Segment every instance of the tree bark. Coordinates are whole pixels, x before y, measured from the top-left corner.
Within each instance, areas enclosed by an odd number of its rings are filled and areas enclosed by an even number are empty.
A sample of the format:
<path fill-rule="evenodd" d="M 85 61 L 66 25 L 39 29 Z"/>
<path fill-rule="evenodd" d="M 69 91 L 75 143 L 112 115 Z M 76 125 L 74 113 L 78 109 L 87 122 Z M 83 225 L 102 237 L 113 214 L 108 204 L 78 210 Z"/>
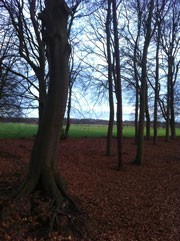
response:
<path fill-rule="evenodd" d="M 141 30 L 142 22 L 142 11 L 140 11 L 140 3 L 141 2 L 137 1 L 138 20 L 137 27 L 137 34 L 134 47 L 133 56 L 133 68 L 134 72 L 135 86 L 136 90 L 135 88 L 135 144 L 137 144 L 138 140 L 138 134 L 139 122 L 138 124 L 139 108 L 139 75 L 137 66 L 138 66 L 138 57 L 139 42 Z"/>
<path fill-rule="evenodd" d="M 175 81 L 173 80 L 174 72 L 173 74 L 173 69 L 175 69 L 174 66 L 174 55 L 173 57 L 171 53 L 171 57 L 169 59 L 169 64 L 168 62 L 169 68 L 168 74 L 170 77 L 169 76 L 170 80 L 170 94 L 169 92 L 170 96 L 170 121 L 171 135 L 171 139 L 174 140 L 176 136 L 175 124 L 175 120 L 174 105 L 174 87 Z"/>
<path fill-rule="evenodd" d="M 68 98 L 67 111 L 67 115 L 66 124 L 65 131 L 64 135 L 65 133 L 65 138 L 67 138 L 69 134 L 70 124 L 70 117 L 71 109 L 72 95 L 72 89 L 73 85 L 71 82 L 69 85 L 69 94 Z"/>
<path fill-rule="evenodd" d="M 179 32 L 178 25 L 180 18 L 178 1 L 172 1 L 169 9 L 167 14 L 168 14 L 169 21 L 167 24 L 164 18 L 163 21 L 163 33 L 161 36 L 161 44 L 165 54 L 166 54 L 168 67 L 167 82 L 167 101 L 166 105 L 167 105 L 165 114 L 166 116 L 166 141 L 168 141 L 170 136 L 170 129 L 171 131 L 171 138 L 174 139 L 176 135 L 175 130 L 175 122 L 174 101 L 174 88 L 176 81 L 177 75 L 176 68 L 178 68 L 180 62 L 178 61 L 179 41 Z M 177 66 L 175 63 L 177 60 Z"/>
<path fill-rule="evenodd" d="M 156 68 L 155 83 L 155 87 L 154 92 L 155 90 L 154 105 L 154 130 L 153 143 L 156 144 L 157 144 L 158 133 L 157 132 L 157 121 L 158 107 L 159 91 L 159 52 L 160 44 L 161 28 L 160 23 L 157 19 L 158 22 L 157 27 L 157 38 L 156 55 Z"/>
<path fill-rule="evenodd" d="M 172 82 L 171 91 L 171 119 L 170 123 L 171 131 L 171 138 L 173 141 L 176 137 L 176 132 L 175 123 L 175 119 L 174 104 L 174 85 Z"/>
<path fill-rule="evenodd" d="M 106 24 L 106 29 L 107 47 L 107 53 L 108 71 L 108 81 L 109 89 L 108 87 L 109 95 L 109 108 L 110 110 L 108 127 L 107 138 L 106 154 L 107 156 L 111 156 L 112 154 L 112 139 L 114 120 L 114 109 L 113 92 L 113 88 L 112 69 L 112 61 L 111 56 L 110 41 L 111 35 L 110 37 L 111 16 L 111 0 L 108 0 L 108 6 Z"/>
<path fill-rule="evenodd" d="M 146 32 L 143 50 L 142 63 L 141 83 L 140 96 L 140 107 L 139 120 L 138 137 L 137 150 L 135 160 L 132 162 L 135 164 L 140 165 L 143 163 L 144 153 L 144 119 L 146 100 L 147 78 L 147 58 L 148 50 L 152 35 L 152 28 L 151 30 L 153 12 L 154 8 L 154 0 L 151 0 L 150 3 L 149 9 L 149 13 L 147 18 L 145 26 L 146 26 Z"/>
<path fill-rule="evenodd" d="M 63 121 L 67 98 L 69 77 L 68 74 L 68 66 L 70 51 L 70 47 L 68 43 L 67 28 L 68 12 L 68 8 L 63 0 L 45 0 L 45 8 L 42 14 L 42 20 L 45 27 L 46 41 L 48 50 L 49 72 L 49 88 L 42 120 L 41 120 L 31 155 L 28 177 L 19 190 L 19 194 L 28 194 L 34 191 L 39 186 L 47 192 L 55 201 L 58 206 L 62 207 L 67 200 L 69 205 L 72 202 L 65 192 L 62 180 L 57 170 L 57 153 L 59 142 L 60 131 L 63 125 Z"/>
<path fill-rule="evenodd" d="M 120 60 L 119 41 L 118 31 L 117 12 L 117 5 L 115 0 L 113 2 L 112 0 L 113 18 L 114 37 L 115 51 L 115 61 L 116 65 L 115 66 L 116 74 L 115 87 L 117 103 L 117 138 L 118 156 L 118 170 L 122 169 L 123 164 L 122 157 L 122 130 L 123 126 L 122 119 L 122 89 L 121 84 L 120 65 Z"/>
<path fill-rule="evenodd" d="M 145 106 L 146 120 L 146 139 L 149 140 L 150 140 L 150 123 L 151 125 L 150 120 L 149 108 L 148 101 L 148 87 L 146 82 L 146 91 L 145 96 L 146 94 L 145 101 Z"/>
<path fill-rule="evenodd" d="M 168 141 L 169 141 L 169 136 L 170 136 L 169 132 L 170 128 L 169 129 L 170 125 L 170 80 L 171 82 L 170 77 L 171 79 L 170 72 L 171 67 L 168 60 L 168 69 L 167 84 L 167 101 L 166 106 L 167 104 L 166 109 L 166 133 L 165 140 Z"/>
<path fill-rule="evenodd" d="M 137 146 L 138 140 L 138 135 L 139 123 L 138 118 L 139 114 L 138 116 L 139 110 L 139 87 L 137 79 L 136 81 L 136 93 L 135 108 L 135 143 Z"/>

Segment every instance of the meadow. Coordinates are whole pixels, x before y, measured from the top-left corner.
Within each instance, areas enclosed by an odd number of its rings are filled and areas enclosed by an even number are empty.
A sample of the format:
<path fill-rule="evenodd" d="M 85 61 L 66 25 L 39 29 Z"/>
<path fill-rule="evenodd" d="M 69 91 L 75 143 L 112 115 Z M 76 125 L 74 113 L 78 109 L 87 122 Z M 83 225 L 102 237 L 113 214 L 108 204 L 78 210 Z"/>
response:
<path fill-rule="evenodd" d="M 14 138 L 12 139 L 29 138 L 35 136 L 37 132 L 37 124 L 14 123 L 0 123 L 0 139 L 7 139 Z M 107 125 L 86 124 L 72 124 L 70 128 L 69 135 L 69 137 L 75 138 L 86 137 L 105 137 L 107 134 Z M 124 126 L 123 131 L 123 137 L 134 137 L 135 131 L 133 126 Z M 158 129 L 158 136 L 164 136 L 165 134 L 165 129 L 161 127 L 159 128 Z M 180 136 L 180 128 L 177 128 L 176 131 L 177 136 Z M 114 127 L 113 134 L 113 136 L 116 136 L 116 127 Z M 153 137 L 153 127 L 151 130 L 151 134 Z"/>

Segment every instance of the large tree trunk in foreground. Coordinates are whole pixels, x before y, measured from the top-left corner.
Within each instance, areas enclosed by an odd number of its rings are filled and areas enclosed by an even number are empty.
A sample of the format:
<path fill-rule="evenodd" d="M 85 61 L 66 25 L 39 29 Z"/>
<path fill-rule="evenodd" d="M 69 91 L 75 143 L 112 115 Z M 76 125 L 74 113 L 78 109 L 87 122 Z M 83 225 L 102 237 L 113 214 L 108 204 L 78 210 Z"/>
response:
<path fill-rule="evenodd" d="M 28 177 L 19 190 L 19 194 L 28 194 L 34 191 L 39 186 L 49 194 L 60 208 L 63 206 L 65 202 L 70 204 L 71 201 L 66 194 L 59 174 L 57 171 L 56 162 L 60 131 L 62 127 L 67 97 L 68 87 L 68 64 L 70 51 L 70 47 L 68 43 L 67 28 L 68 8 L 63 0 L 45 0 L 45 10 L 41 13 L 40 17 L 44 26 L 44 33 L 48 51 L 49 71 L 50 78 L 48 94 L 42 120 L 41 120 L 31 155 Z"/>

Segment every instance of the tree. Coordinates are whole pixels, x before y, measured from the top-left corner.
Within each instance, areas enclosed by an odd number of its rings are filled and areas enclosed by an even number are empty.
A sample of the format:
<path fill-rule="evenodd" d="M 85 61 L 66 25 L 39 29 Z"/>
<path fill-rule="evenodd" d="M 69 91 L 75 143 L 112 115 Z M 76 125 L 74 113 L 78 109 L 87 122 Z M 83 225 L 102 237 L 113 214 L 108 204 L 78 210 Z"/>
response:
<path fill-rule="evenodd" d="M 72 211 L 75 205 L 71 199 L 67 194 L 61 177 L 58 171 L 57 162 L 57 150 L 59 142 L 59 135 L 62 127 L 67 97 L 69 78 L 68 71 L 68 67 L 70 51 L 70 46 L 68 42 L 67 25 L 69 10 L 64 0 L 45 0 L 45 9 L 41 12 L 40 17 L 43 23 L 46 39 L 46 43 L 48 50 L 49 74 L 49 88 L 42 120 L 41 120 L 31 154 L 28 176 L 16 192 L 16 195 L 26 195 L 32 193 L 36 188 L 41 187 L 55 202 L 58 208 L 64 211 L 70 210 Z"/>
<path fill-rule="evenodd" d="M 179 39 L 180 19 L 179 6 L 179 2 L 175 0 L 170 3 L 168 13 L 165 19 L 163 19 L 161 37 L 161 46 L 165 55 L 165 60 L 166 58 L 167 66 L 164 62 L 165 72 L 167 76 L 167 86 L 166 109 L 164 114 L 166 121 L 166 141 L 170 140 L 169 139 L 169 130 L 171 127 L 171 138 L 174 139 L 176 135 L 175 130 L 175 123 L 174 102 L 174 90 L 176 82 L 178 70 L 179 70 L 180 61 L 178 59 L 178 53 L 180 48 Z"/>
<path fill-rule="evenodd" d="M 131 102 L 134 100 L 135 112 L 134 118 L 135 128 L 135 142 L 137 145 L 138 141 L 139 118 L 140 88 L 141 68 L 143 39 L 143 13 L 145 9 L 143 11 L 143 4 L 141 4 L 141 1 L 133 1 L 129 2 L 124 2 L 124 12 L 125 26 L 122 30 L 121 34 L 124 41 L 124 46 L 123 51 L 124 61 L 122 61 L 121 67 L 125 77 L 126 77 L 126 91 L 127 88 L 131 91 L 133 96 Z"/>
<path fill-rule="evenodd" d="M 110 113 L 109 114 L 109 119 L 107 137 L 107 143 L 106 152 L 107 156 L 110 156 L 112 153 L 112 137 L 114 121 L 114 106 L 113 89 L 114 89 L 113 84 L 113 78 L 112 73 L 113 75 L 112 65 L 113 67 L 111 52 L 111 24 L 112 20 L 111 13 L 111 0 L 108 0 L 108 5 L 106 21 L 106 31 L 107 49 L 107 54 L 108 72 L 108 83 L 109 101 L 109 109 Z"/>
<path fill-rule="evenodd" d="M 38 81 L 38 88 L 31 80 L 24 75 L 24 80 L 26 80 L 28 85 L 34 86 L 36 90 L 38 90 L 39 94 L 38 100 L 39 104 L 38 108 L 39 110 L 39 120 L 40 122 L 44 111 L 44 107 L 46 99 L 47 82 L 46 69 L 46 51 L 44 41 L 41 32 L 41 28 L 38 17 L 38 13 L 43 7 L 41 1 L 31 0 L 26 1 L 22 0 L 21 1 L 17 0 L 0 0 L 2 9 L 6 10 L 8 16 L 8 20 L 10 17 L 10 23 L 14 31 L 13 37 L 16 41 L 14 48 L 16 52 L 16 55 L 20 57 L 23 64 L 27 64 L 29 67 L 28 73 L 29 72 L 33 71 Z M 13 73 L 23 77 L 23 73 L 17 71 L 17 70 Z M 22 62 L 19 64 L 22 65 Z"/>
<path fill-rule="evenodd" d="M 121 84 L 120 65 L 120 60 L 119 41 L 118 31 L 117 12 L 117 5 L 116 1 L 114 1 L 112 2 L 113 20 L 113 27 L 114 33 L 113 31 L 114 37 L 114 45 L 115 51 L 114 55 L 115 61 L 115 70 L 116 74 L 115 83 L 115 89 L 117 104 L 117 127 L 117 131 L 118 157 L 118 169 L 119 171 L 122 167 L 122 88 Z"/>
<path fill-rule="evenodd" d="M 74 22 L 78 19 L 83 17 L 83 15 L 79 15 L 78 12 L 80 11 L 81 13 L 81 9 L 80 7 L 82 3 L 82 0 L 77 0 L 73 5 L 73 2 L 70 3 L 71 7 L 71 11 L 70 18 L 68 22 L 68 36 L 71 46 L 71 52 L 69 64 L 69 88 L 68 95 L 67 108 L 66 125 L 64 134 L 64 138 L 67 138 L 68 136 L 69 131 L 70 127 L 70 117 L 72 105 L 72 101 L 73 89 L 75 83 L 78 78 L 78 76 L 82 70 L 81 63 L 82 65 L 82 61 L 77 60 L 77 57 L 75 60 L 75 50 L 77 47 L 79 41 L 78 36 L 80 31 L 81 34 L 81 28 L 79 31 L 76 27 L 74 31 Z M 68 3 L 71 1 L 67 1 Z"/>
<path fill-rule="evenodd" d="M 0 37 L 0 116 L 3 117 L 21 116 L 22 114 L 21 103 L 22 105 L 22 100 L 20 92 L 21 90 L 19 79 L 13 74 L 10 71 L 15 64 L 16 60 L 16 56 L 12 55 L 10 55 L 10 51 L 11 51 L 13 46 L 14 46 L 13 36 L 12 32 L 9 27 L 4 25 L 3 21 L 1 22 Z"/>
<path fill-rule="evenodd" d="M 79 77 L 82 70 L 82 61 L 79 61 L 79 63 L 74 63 L 78 61 L 76 60 L 75 62 L 74 50 L 74 46 L 71 45 L 71 50 L 69 74 L 69 84 L 68 93 L 67 108 L 66 125 L 65 129 L 64 138 L 67 138 L 68 136 L 69 131 L 70 127 L 70 115 L 72 107 L 72 103 L 73 89 L 74 86 L 77 81 L 78 77 Z"/>
<path fill-rule="evenodd" d="M 148 10 L 148 15 L 144 23 L 144 33 L 145 31 L 142 59 L 141 65 L 142 65 L 141 79 L 140 94 L 140 106 L 139 121 L 138 138 L 137 147 L 137 151 L 135 159 L 133 163 L 139 165 L 143 164 L 144 150 L 144 116 L 146 104 L 147 84 L 147 58 L 149 45 L 154 32 L 155 28 L 152 28 L 152 23 L 154 7 L 154 0 L 151 0 L 147 6 Z"/>
<path fill-rule="evenodd" d="M 89 58 L 89 62 L 85 57 L 83 61 L 86 66 L 86 86 L 91 87 L 92 89 L 93 97 L 93 101 L 101 102 L 106 99 L 109 104 L 109 120 L 107 136 L 106 149 L 106 154 L 109 156 L 112 152 L 112 135 L 114 120 L 114 74 L 113 76 L 114 68 L 114 59 L 113 55 L 114 51 L 114 46 L 113 33 L 112 26 L 113 28 L 112 19 L 112 1 L 102 1 L 102 5 L 100 2 L 96 3 L 99 8 L 91 14 L 88 19 L 88 23 L 89 25 L 86 31 L 87 33 L 85 45 L 84 51 Z M 87 69 L 90 69 L 90 76 L 87 75 Z M 89 81 L 89 85 L 87 85 L 88 79 Z M 95 95 L 96 99 L 94 97 Z"/>
<path fill-rule="evenodd" d="M 158 107 L 159 89 L 159 53 L 161 30 L 161 16 L 158 4 L 156 7 L 157 14 L 156 19 L 157 24 L 156 43 L 156 68 L 155 81 L 155 85 L 154 92 L 155 90 L 154 105 L 154 136 L 153 141 L 155 145 L 157 142 L 157 119 Z"/>
<path fill-rule="evenodd" d="M 138 11 L 137 28 L 137 33 L 135 41 L 133 56 L 133 65 L 134 73 L 135 83 L 136 89 L 135 87 L 136 92 L 135 110 L 135 142 L 137 145 L 138 139 L 138 123 L 139 117 L 138 119 L 139 102 L 139 81 L 140 77 L 138 71 L 138 63 L 139 65 L 138 56 L 140 55 L 139 46 L 139 42 L 141 30 L 142 24 L 142 12 L 143 11 Z M 140 4 L 138 0 L 137 2 L 137 6 L 138 10 L 140 9 Z"/>
<path fill-rule="evenodd" d="M 163 12 L 165 7 L 165 2 L 162 2 L 161 6 L 158 0 L 156 6 L 156 19 L 155 19 L 157 27 L 156 30 L 155 35 L 156 53 L 155 60 L 156 58 L 155 71 L 155 84 L 153 90 L 154 88 L 154 121 L 153 125 L 154 129 L 153 143 L 156 144 L 157 144 L 157 131 L 158 109 L 159 96 L 160 88 L 160 66 L 160 59 L 159 61 L 160 55 L 160 43 L 162 28 L 162 22 L 165 15 L 165 13 L 163 16 Z"/>

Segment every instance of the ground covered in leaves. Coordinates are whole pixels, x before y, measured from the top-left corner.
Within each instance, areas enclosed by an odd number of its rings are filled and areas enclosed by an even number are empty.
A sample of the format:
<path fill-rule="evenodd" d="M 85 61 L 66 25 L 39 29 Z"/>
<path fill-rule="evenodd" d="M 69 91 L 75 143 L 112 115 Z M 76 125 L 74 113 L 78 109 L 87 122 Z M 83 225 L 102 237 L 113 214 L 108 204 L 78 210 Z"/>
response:
<path fill-rule="evenodd" d="M 133 139 L 124 139 L 124 148 L 123 153 L 124 165 L 123 170 L 118 172 L 116 169 L 117 163 L 116 148 L 116 141 L 114 138 L 114 152 L 112 157 L 105 156 L 105 152 L 106 140 L 102 138 L 83 138 L 79 139 L 70 139 L 62 141 L 59 146 L 59 167 L 64 178 L 67 180 L 69 193 L 73 196 L 81 208 L 86 220 L 86 228 L 87 232 L 82 240 L 87 241 L 153 241 L 180 241 L 180 235 L 180 139 L 166 143 L 162 138 L 155 147 L 151 141 L 145 143 L 145 156 L 143 166 L 135 166 L 131 164 L 135 156 L 136 147 Z M 0 205 L 1 210 L 0 219 L 0 240 L 75 240 L 71 235 L 65 236 L 57 231 L 50 232 L 50 223 L 53 213 L 53 208 L 52 201 L 41 192 L 37 192 L 30 196 L 15 200 L 11 200 L 3 202 L 5 196 L 9 194 L 15 187 L 19 185 L 25 176 L 27 171 L 29 158 L 33 142 L 33 138 L 21 140 L 0 140 Z"/>

